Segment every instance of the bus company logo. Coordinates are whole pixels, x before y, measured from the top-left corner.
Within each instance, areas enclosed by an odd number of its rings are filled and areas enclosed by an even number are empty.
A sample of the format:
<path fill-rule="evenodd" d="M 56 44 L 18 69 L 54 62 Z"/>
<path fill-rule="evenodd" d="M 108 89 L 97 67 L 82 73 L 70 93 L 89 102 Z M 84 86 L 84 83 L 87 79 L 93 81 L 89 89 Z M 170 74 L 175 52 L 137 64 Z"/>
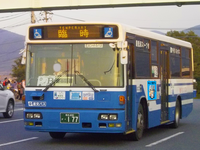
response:
<path fill-rule="evenodd" d="M 36 102 L 28 101 L 28 106 L 33 107 L 46 107 L 46 102 Z"/>
<path fill-rule="evenodd" d="M 170 53 L 174 54 L 178 54 L 179 56 L 180 52 L 180 49 L 175 48 L 171 47 L 170 48 Z"/>

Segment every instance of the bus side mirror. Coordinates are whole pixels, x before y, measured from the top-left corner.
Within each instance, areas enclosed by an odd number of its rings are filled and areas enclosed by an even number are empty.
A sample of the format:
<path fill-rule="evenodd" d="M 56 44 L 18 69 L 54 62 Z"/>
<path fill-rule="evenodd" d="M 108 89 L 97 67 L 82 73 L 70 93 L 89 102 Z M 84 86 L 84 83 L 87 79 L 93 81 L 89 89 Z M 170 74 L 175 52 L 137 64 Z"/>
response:
<path fill-rule="evenodd" d="M 121 57 L 120 58 L 121 64 L 127 64 L 128 62 L 128 54 L 127 50 L 124 49 L 120 51 L 120 55 Z"/>
<path fill-rule="evenodd" d="M 128 42 L 126 41 L 122 42 L 117 42 L 117 48 L 120 48 L 121 49 L 120 54 L 120 58 L 121 64 L 127 64 L 128 62 L 128 53 L 126 49 L 128 45 Z"/>
<path fill-rule="evenodd" d="M 22 55 L 21 65 L 22 64 L 26 64 L 26 51 L 24 51 Z"/>

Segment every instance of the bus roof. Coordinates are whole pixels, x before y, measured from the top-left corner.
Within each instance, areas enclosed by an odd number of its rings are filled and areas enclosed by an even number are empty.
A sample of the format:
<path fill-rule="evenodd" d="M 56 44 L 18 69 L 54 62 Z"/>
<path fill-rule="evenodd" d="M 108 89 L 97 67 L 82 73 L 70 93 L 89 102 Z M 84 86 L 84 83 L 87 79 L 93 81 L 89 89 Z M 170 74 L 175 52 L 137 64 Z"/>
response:
<path fill-rule="evenodd" d="M 150 31 L 146 30 L 131 26 L 127 25 L 121 24 L 123 29 L 125 30 L 123 31 L 130 33 L 144 37 L 149 38 L 155 40 L 162 41 L 164 42 L 173 44 L 183 46 L 190 48 L 192 48 L 192 46 L 190 42 L 185 41 L 171 37 L 164 35 L 160 34 Z"/>

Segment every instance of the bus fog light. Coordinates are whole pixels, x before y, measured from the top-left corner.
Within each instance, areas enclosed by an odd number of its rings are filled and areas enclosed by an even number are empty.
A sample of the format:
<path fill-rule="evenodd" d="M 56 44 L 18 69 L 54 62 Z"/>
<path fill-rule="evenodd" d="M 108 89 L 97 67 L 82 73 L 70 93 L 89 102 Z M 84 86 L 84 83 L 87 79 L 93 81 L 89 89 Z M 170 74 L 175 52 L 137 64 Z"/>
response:
<path fill-rule="evenodd" d="M 115 124 L 113 123 L 109 123 L 108 126 L 111 127 L 115 127 Z"/>
<path fill-rule="evenodd" d="M 106 114 L 101 114 L 100 119 L 103 120 L 108 120 L 108 115 Z"/>
<path fill-rule="evenodd" d="M 33 126 L 35 124 L 32 122 L 28 122 L 29 127 L 30 126 Z"/>
<path fill-rule="evenodd" d="M 111 114 L 113 115 L 109 115 L 109 120 L 117 120 L 117 115 L 115 114 Z"/>
<path fill-rule="evenodd" d="M 121 123 L 116 123 L 116 127 L 121 127 L 122 126 Z"/>
<path fill-rule="evenodd" d="M 33 113 L 26 113 L 26 118 L 29 119 L 33 119 L 34 115 L 33 117 Z"/>

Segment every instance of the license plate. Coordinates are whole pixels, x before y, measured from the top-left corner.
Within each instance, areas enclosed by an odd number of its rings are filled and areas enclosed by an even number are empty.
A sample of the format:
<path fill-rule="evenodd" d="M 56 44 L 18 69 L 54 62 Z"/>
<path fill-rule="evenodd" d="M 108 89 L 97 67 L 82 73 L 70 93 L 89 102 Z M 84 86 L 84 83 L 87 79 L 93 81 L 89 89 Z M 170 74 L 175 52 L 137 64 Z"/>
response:
<path fill-rule="evenodd" d="M 63 123 L 79 123 L 79 113 L 61 113 L 60 116 L 60 120 L 61 118 L 60 122 Z"/>

